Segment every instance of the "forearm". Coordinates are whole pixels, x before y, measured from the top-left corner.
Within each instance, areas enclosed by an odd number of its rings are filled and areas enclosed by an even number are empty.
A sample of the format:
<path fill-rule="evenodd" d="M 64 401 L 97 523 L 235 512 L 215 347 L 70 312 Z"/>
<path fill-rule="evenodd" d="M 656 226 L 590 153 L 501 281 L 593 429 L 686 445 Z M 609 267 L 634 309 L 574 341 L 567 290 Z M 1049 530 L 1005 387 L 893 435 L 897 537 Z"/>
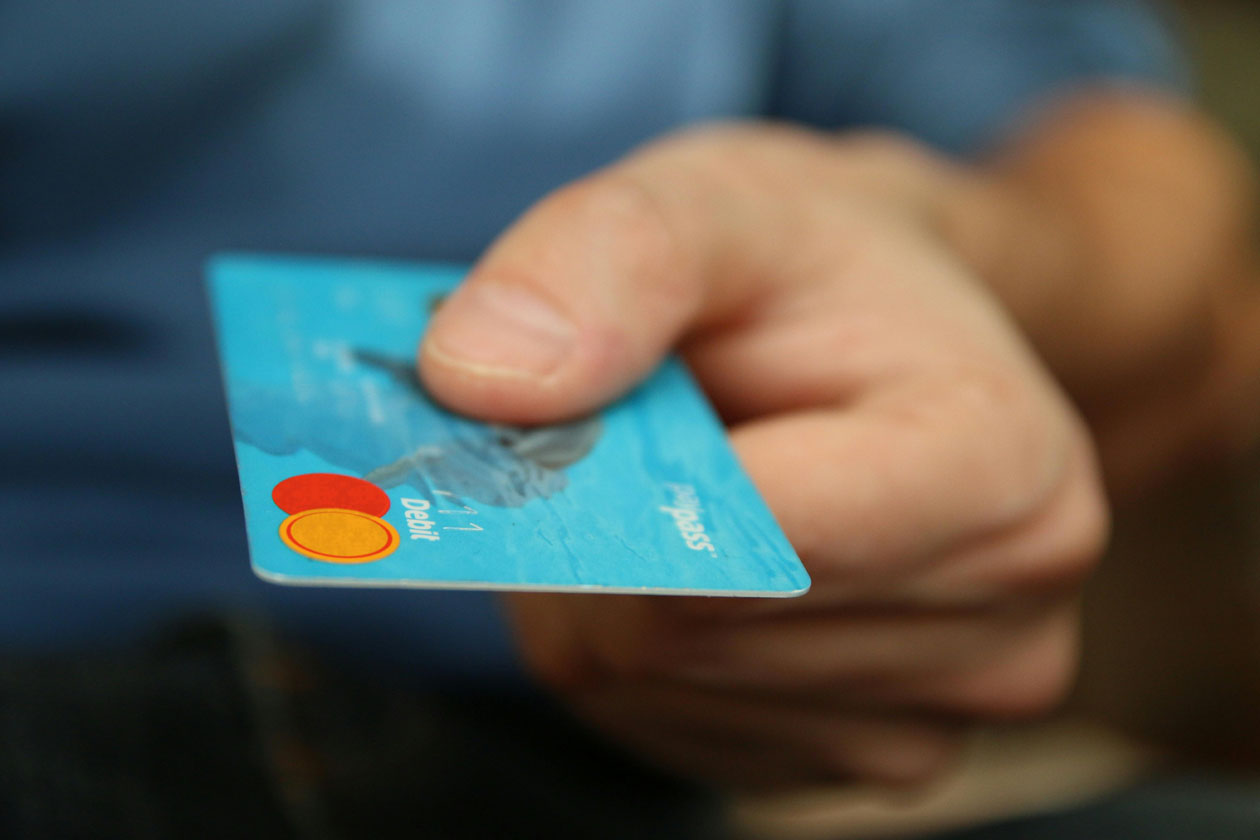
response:
<path fill-rule="evenodd" d="M 1111 387 L 1146 368 L 1154 357 L 1187 363 L 1206 336 L 1206 298 L 1212 289 L 1242 278 L 1250 268 L 1254 204 L 1251 168 L 1231 142 L 1191 109 L 1179 103 L 1150 96 L 1112 93 L 1076 97 L 1053 108 L 983 166 L 981 176 L 958 194 L 947 215 L 948 234 L 1013 313 L 1069 386 L 1084 392 Z"/>
<path fill-rule="evenodd" d="M 1212 389 L 1238 391 L 1245 382 L 1216 383 L 1224 376 L 1247 377 L 1246 323 L 1256 309 L 1255 210 L 1253 171 L 1232 141 L 1186 105 L 1151 95 L 1111 92 L 1077 96 L 1054 106 L 981 166 L 969 169 L 954 182 L 940 216 L 945 237 L 996 293 L 1100 431 L 1116 416 L 1169 409 L 1188 423 L 1210 424 L 1242 413 Z M 1203 428 L 1198 437 L 1222 437 L 1221 430 Z"/>

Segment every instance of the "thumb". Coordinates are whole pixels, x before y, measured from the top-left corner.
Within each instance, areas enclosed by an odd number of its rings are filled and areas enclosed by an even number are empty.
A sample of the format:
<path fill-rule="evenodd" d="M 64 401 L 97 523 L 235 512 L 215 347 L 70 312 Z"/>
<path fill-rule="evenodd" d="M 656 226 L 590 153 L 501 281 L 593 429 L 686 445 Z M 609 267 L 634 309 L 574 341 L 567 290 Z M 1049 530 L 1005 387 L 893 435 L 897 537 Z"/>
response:
<path fill-rule="evenodd" d="M 589 412 L 621 394 L 649 373 L 680 337 L 695 326 L 727 316 L 752 298 L 760 272 L 747 267 L 765 241 L 767 203 L 753 190 L 718 175 L 710 154 L 703 178 L 692 164 L 699 150 L 694 141 L 660 151 L 650 150 L 546 197 L 503 234 L 434 316 L 419 353 L 420 376 L 435 398 L 460 412 L 514 424 L 549 422 Z"/>

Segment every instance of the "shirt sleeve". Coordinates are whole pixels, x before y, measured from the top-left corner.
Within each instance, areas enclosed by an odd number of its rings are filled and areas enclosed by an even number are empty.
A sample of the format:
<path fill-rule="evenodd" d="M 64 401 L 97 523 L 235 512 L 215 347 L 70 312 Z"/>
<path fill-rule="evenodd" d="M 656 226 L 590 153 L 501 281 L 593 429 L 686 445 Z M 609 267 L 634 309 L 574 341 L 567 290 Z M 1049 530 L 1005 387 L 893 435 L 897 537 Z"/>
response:
<path fill-rule="evenodd" d="M 829 128 L 878 127 L 900 130 L 954 153 L 976 152 L 1035 104 L 1066 88 L 1091 84 L 1129 83 L 1186 95 L 1191 89 L 1189 66 L 1162 7 L 1140 0 L 879 0 L 796 0 L 785 9 L 782 53 L 772 109 L 776 116 Z"/>

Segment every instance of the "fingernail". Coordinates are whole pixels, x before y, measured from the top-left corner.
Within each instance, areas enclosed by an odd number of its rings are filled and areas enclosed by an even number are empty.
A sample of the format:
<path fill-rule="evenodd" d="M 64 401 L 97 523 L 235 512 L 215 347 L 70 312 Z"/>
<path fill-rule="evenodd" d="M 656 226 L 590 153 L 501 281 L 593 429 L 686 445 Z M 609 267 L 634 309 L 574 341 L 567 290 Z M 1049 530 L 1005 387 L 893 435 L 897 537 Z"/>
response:
<path fill-rule="evenodd" d="M 425 351 L 441 364 L 461 368 L 476 375 L 527 378 L 543 378 L 557 369 L 574 348 L 577 330 L 574 325 L 550 303 L 526 290 L 510 286 L 481 284 L 467 286 L 451 297 L 435 315 L 425 341 Z"/>

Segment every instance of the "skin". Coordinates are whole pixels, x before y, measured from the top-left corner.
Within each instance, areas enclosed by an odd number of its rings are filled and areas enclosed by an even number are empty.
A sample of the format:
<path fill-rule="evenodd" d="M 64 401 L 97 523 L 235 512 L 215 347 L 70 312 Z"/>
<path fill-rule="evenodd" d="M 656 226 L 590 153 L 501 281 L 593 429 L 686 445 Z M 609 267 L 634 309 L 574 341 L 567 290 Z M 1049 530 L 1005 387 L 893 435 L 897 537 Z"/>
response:
<path fill-rule="evenodd" d="M 809 595 L 789 601 L 516 594 L 506 599 L 524 659 L 536 675 L 596 728 L 658 766 L 716 786 L 741 789 L 852 781 L 892 785 L 919 784 L 948 766 L 969 724 L 1044 715 L 1069 690 L 1077 658 L 1079 589 L 1104 546 L 1109 519 L 1094 437 L 1118 493 L 1141 490 L 1224 434 L 1231 450 L 1249 439 L 1260 350 L 1240 322 L 1259 324 L 1247 276 L 1245 167 L 1226 141 L 1180 105 L 1143 96 L 1082 93 L 1052 106 L 992 158 L 976 165 L 951 161 L 892 134 L 829 135 L 765 123 L 704 128 L 665 138 L 542 200 L 501 236 L 435 317 L 419 355 L 420 373 L 432 393 L 459 411 L 507 423 L 549 422 L 589 412 L 634 385 L 672 348 L 679 347 L 730 428 L 731 442 L 814 577 Z M 1180 407 L 1177 421 L 1158 416 L 1168 404 Z"/>

